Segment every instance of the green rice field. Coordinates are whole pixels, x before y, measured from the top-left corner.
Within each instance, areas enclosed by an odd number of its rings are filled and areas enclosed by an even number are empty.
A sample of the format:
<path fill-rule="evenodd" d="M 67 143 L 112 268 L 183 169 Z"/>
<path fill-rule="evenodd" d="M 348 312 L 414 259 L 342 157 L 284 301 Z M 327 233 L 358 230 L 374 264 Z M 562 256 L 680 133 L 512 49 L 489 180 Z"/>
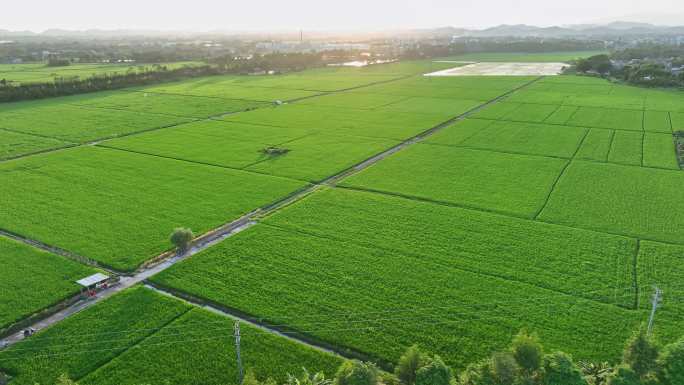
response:
<path fill-rule="evenodd" d="M 12 384 L 51 383 L 64 372 L 81 384 L 237 384 L 231 318 L 171 297 L 183 296 L 260 324 L 260 329 L 243 322 L 243 361 L 261 380 L 271 376 L 281 382 L 304 367 L 332 375 L 343 359 L 293 340 L 298 339 L 352 356 L 363 356 L 390 370 L 408 346 L 416 344 L 439 355 L 458 372 L 470 363 L 506 348 L 521 328 L 537 334 L 549 351 L 563 350 L 578 360 L 619 362 L 625 340 L 647 320 L 654 285 L 664 290 L 664 298 L 654 327 L 657 337 L 667 343 L 683 336 L 684 210 L 679 203 L 684 177 L 677 160 L 674 132 L 684 129 L 684 93 L 632 87 L 595 78 L 566 75 L 543 77 L 492 76 L 426 77 L 422 74 L 458 65 L 432 61 L 412 61 L 353 68 L 330 67 L 272 76 L 216 76 L 121 90 L 0 105 L 0 230 L 28 240 L 24 244 L 0 235 L 0 262 L 10 270 L 0 282 L 0 330 L 78 293 L 74 281 L 99 270 L 27 245 L 31 239 L 95 261 L 112 273 L 138 274 L 168 295 L 140 285 L 125 289 L 0 352 L 0 370 L 12 375 Z M 251 226 L 149 271 L 145 264 L 172 248 L 168 237 L 175 228 L 188 226 L 198 237 L 250 213 Z M 471 54 L 450 60 L 565 61 L 586 53 L 541 54 Z M 0 73 L 40 71 L 1 65 Z"/>

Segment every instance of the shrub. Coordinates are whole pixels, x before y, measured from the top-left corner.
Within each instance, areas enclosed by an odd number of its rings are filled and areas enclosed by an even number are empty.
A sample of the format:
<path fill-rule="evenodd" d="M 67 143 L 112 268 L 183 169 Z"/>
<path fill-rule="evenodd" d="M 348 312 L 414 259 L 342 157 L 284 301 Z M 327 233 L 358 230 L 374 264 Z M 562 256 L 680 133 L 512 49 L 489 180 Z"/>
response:
<path fill-rule="evenodd" d="M 176 228 L 170 236 L 170 240 L 178 250 L 180 252 L 185 252 L 189 246 L 191 242 L 194 237 L 192 230 L 185 228 Z"/>
<path fill-rule="evenodd" d="M 659 350 L 655 343 L 647 336 L 643 328 L 641 330 L 634 334 L 632 338 L 628 341 L 623 354 L 623 362 L 630 367 L 639 378 L 642 378 L 656 369 L 657 365 L 656 361 L 658 357 Z"/>
<path fill-rule="evenodd" d="M 417 385 L 449 385 L 452 380 L 452 374 L 451 370 L 443 361 L 439 356 L 435 355 L 429 364 L 421 368 L 416 372 L 415 383 Z"/>
<path fill-rule="evenodd" d="M 511 352 L 500 352 L 493 354 L 491 362 L 491 372 L 495 384 L 505 385 L 509 385 L 513 384 L 517 376 L 519 368 Z"/>
<path fill-rule="evenodd" d="M 532 336 L 523 331 L 522 331 L 513 339 L 512 346 L 513 355 L 517 363 L 526 375 L 530 375 L 541 368 L 543 359 L 543 349 L 536 336 Z"/>
<path fill-rule="evenodd" d="M 366 363 L 356 360 L 344 362 L 340 367 L 336 375 L 335 381 L 335 385 L 377 385 L 379 372 L 376 366 L 371 363 Z"/>
<path fill-rule="evenodd" d="M 628 366 L 622 365 L 617 368 L 614 374 L 610 377 L 608 381 L 608 385 L 641 385 L 638 375 Z"/>
<path fill-rule="evenodd" d="M 675 385 L 684 384 L 684 339 L 665 347 L 658 361 L 658 365 L 660 369 L 659 377 L 663 385 Z"/>
<path fill-rule="evenodd" d="M 411 385 L 415 384 L 416 378 L 416 373 L 425 363 L 425 355 L 419 350 L 418 346 L 414 345 L 406 350 L 406 351 L 401 357 L 395 369 L 395 374 L 401 383 L 405 385 Z"/>
<path fill-rule="evenodd" d="M 561 352 L 557 352 L 544 357 L 544 363 L 543 367 L 544 371 L 543 376 L 543 385 L 585 385 L 588 383 L 584 379 L 581 372 L 574 363 L 569 355 Z"/>
<path fill-rule="evenodd" d="M 491 385 L 495 384 L 491 368 L 491 360 L 481 360 L 483 361 L 468 365 L 465 370 L 461 374 L 459 381 L 459 385 Z"/>

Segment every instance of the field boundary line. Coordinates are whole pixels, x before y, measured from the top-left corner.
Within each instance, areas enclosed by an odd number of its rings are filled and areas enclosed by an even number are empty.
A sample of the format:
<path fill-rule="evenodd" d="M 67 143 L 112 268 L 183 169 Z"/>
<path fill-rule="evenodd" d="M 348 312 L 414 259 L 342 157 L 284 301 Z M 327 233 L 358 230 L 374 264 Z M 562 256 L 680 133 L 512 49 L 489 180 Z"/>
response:
<path fill-rule="evenodd" d="M 639 277 L 638 270 L 638 260 L 640 252 L 641 245 L 641 241 L 638 237 L 636 240 L 636 245 L 634 254 L 632 262 L 633 288 L 635 297 L 634 298 L 634 305 L 633 303 L 634 310 L 638 310 L 640 303 L 639 304 L 640 298 L 640 293 L 638 277 Z"/>
<path fill-rule="evenodd" d="M 157 283 L 146 280 L 144 284 L 145 287 L 166 296 L 182 301 L 195 307 L 200 308 L 230 319 L 239 321 L 249 325 L 263 332 L 266 332 L 293 342 L 304 345 L 321 352 L 348 359 L 357 359 L 365 361 L 373 360 L 384 368 L 390 367 L 386 361 L 375 357 L 371 355 L 346 346 L 332 344 L 283 324 L 281 325 L 272 325 L 262 322 L 262 318 L 251 315 L 234 308 Z"/>

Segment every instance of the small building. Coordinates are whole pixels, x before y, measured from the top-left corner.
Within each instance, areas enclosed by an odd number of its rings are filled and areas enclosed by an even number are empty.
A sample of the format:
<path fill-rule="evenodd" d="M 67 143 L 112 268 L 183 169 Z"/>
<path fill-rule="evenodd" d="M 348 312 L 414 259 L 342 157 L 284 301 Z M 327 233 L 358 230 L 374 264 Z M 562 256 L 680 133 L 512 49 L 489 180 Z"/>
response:
<path fill-rule="evenodd" d="M 101 273 L 97 273 L 92 275 L 76 281 L 76 282 L 83 287 L 83 291 L 87 291 L 89 295 L 94 295 L 96 290 L 106 286 L 110 278 L 109 276 Z"/>

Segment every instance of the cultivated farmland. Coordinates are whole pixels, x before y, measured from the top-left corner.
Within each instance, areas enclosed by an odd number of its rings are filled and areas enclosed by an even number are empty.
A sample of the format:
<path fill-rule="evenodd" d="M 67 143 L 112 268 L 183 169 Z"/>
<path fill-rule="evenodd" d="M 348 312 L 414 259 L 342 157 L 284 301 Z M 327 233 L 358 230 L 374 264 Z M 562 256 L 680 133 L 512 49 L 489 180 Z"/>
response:
<path fill-rule="evenodd" d="M 145 287 L 130 288 L 0 353 L 0 367 L 15 376 L 16 384 L 48 383 L 63 372 L 84 384 L 122 383 L 221 384 L 235 382 L 231 320 L 168 297 L 181 295 L 319 345 L 375 360 L 390 369 L 407 347 L 417 343 L 437 353 L 457 369 L 505 347 L 521 328 L 538 334 L 548 349 L 571 352 L 576 360 L 618 360 L 625 339 L 647 319 L 653 284 L 664 289 L 666 297 L 655 326 L 658 337 L 680 338 L 682 327 L 681 287 L 684 215 L 678 202 L 684 178 L 676 159 L 673 131 L 684 128 L 680 93 L 636 88 L 587 77 L 425 77 L 420 74 L 455 66 L 425 61 L 352 68 L 327 68 L 274 76 L 219 76 L 131 89 L 0 106 L 0 195 L 0 229 L 96 261 L 106 268 L 129 273 L 169 293 L 165 297 Z M 14 322 L 74 293 L 72 280 L 95 270 L 0 237 L 12 264 L 11 296 L 3 291 L 0 300 L 16 301 L 32 290 L 42 291 L 23 306 L 13 305 L 5 323 Z M 331 374 L 341 359 L 244 324 L 244 362 L 262 378 L 272 376 L 280 380 L 304 366 Z M 175 227 L 189 227 L 198 235 L 224 226 L 249 213 L 234 235 L 226 231 L 213 243 L 197 243 L 191 253 L 149 269 L 144 264 L 172 247 L 167 238 Z M 36 281 L 17 279 L 23 267 L 35 274 Z"/>

